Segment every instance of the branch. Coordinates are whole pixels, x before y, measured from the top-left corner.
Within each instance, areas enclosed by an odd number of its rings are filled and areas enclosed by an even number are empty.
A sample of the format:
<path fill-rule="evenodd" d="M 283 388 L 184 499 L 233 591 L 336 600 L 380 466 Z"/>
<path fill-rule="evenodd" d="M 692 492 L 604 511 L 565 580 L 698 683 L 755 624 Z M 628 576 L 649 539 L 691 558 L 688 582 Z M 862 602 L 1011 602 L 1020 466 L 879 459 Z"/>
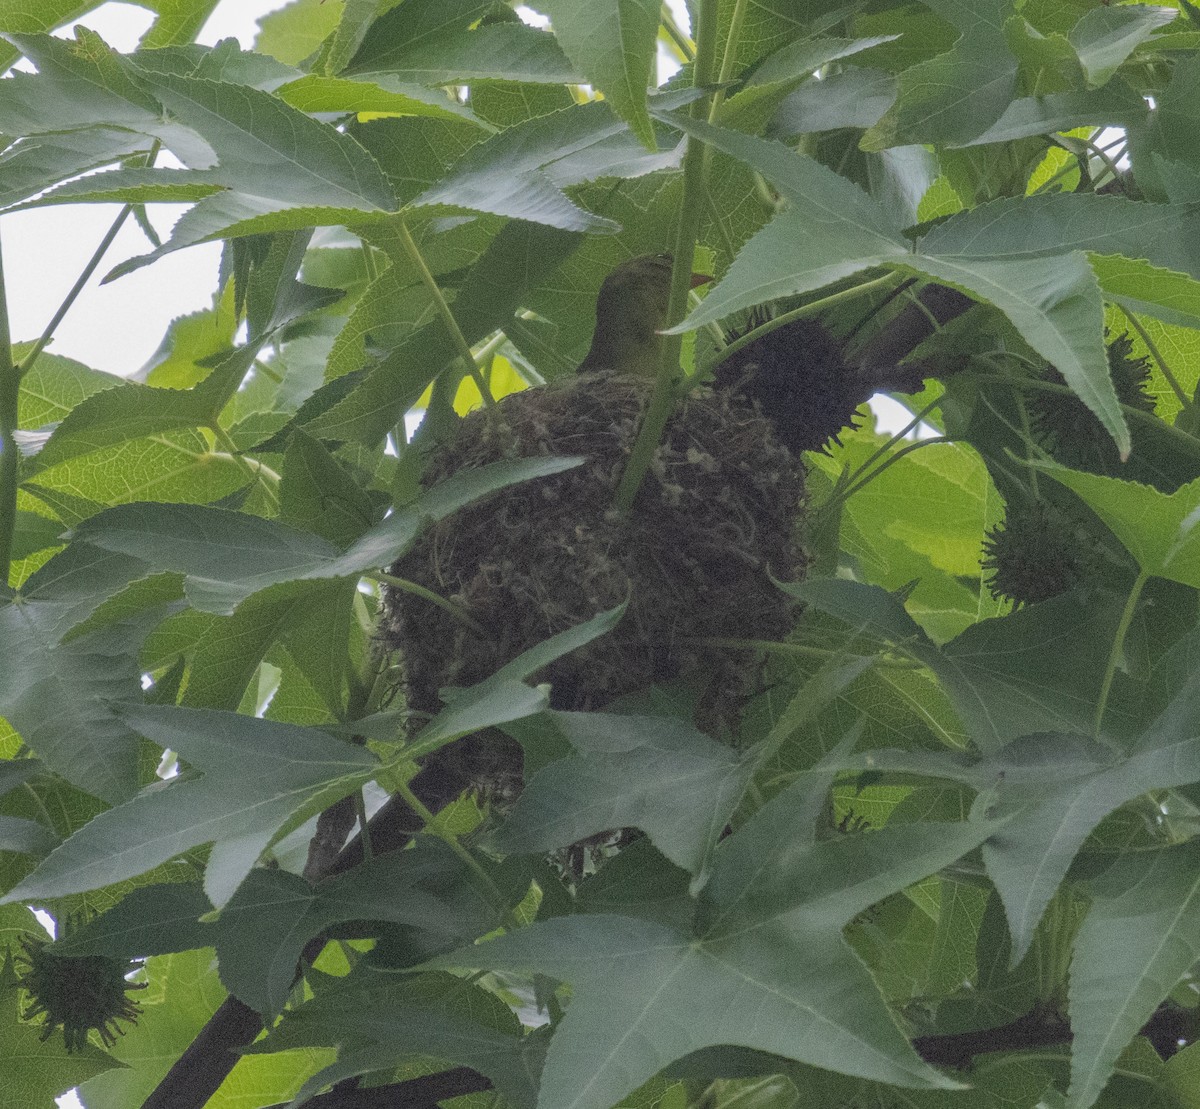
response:
<path fill-rule="evenodd" d="M 1071 1043 L 1073 1038 L 1069 1023 L 1055 1011 L 1034 1010 L 1005 1025 L 969 1032 L 915 1037 L 911 1044 L 924 1061 L 934 1065 L 967 1068 L 979 1055 L 1027 1050 Z M 1197 1013 L 1164 1001 L 1138 1033 L 1145 1036 L 1165 1061 L 1197 1037 Z"/>
<path fill-rule="evenodd" d="M 442 1101 L 492 1089 L 492 1082 L 470 1068 L 460 1067 L 454 1069 L 397 1083 L 364 1089 L 340 1084 L 325 1094 L 318 1096 L 305 1103 L 312 1109 L 437 1109 Z M 285 1109 L 292 1102 L 286 1102 L 267 1107 L 267 1109 Z"/>
<path fill-rule="evenodd" d="M 237 1051 L 255 1040 L 264 1027 L 262 1016 L 231 995 L 225 1000 L 144 1103 L 142 1109 L 202 1109 L 241 1058 Z M 443 748 L 432 756 L 408 785 L 429 812 L 437 813 L 459 795 L 469 784 L 464 776 L 454 768 L 452 756 L 441 757 L 452 748 Z M 425 824 L 401 798 L 394 796 L 367 823 L 375 855 L 405 847 Z M 349 870 L 363 861 L 361 833 L 322 867 L 310 856 L 306 877 L 313 882 Z M 314 961 L 327 941 L 318 935 L 305 947 L 297 974 Z M 410 1106 L 414 1109 L 424 1109 L 421 1102 L 379 1103 Z M 327 821 L 326 831 L 344 815 L 339 811 Z"/>

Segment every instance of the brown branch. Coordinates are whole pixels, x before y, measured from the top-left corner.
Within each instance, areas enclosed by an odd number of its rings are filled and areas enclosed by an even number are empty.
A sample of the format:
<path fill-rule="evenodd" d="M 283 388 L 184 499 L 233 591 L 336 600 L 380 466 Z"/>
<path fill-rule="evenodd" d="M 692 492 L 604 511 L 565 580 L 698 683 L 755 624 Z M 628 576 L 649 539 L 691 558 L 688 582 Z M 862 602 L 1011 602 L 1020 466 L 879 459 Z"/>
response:
<path fill-rule="evenodd" d="M 492 1089 L 492 1082 L 466 1066 L 401 1082 L 370 1088 L 359 1088 L 349 1083 L 340 1083 L 327 1093 L 316 1097 L 305 1103 L 313 1109 L 438 1109 L 442 1101 Z M 267 1107 L 267 1109 L 286 1109 L 290 1101 Z"/>
<path fill-rule="evenodd" d="M 913 1046 L 922 1059 L 931 1064 L 959 1068 L 967 1068 L 976 1057 L 986 1054 L 1027 1050 L 1071 1043 L 1073 1038 L 1069 1023 L 1059 1013 L 1049 1010 L 1034 1010 L 1007 1024 L 991 1028 L 959 1033 L 922 1036 L 912 1039 Z M 1163 1059 L 1167 1059 L 1196 1038 L 1199 1030 L 1196 1012 L 1165 1001 L 1140 1030 Z"/>
<path fill-rule="evenodd" d="M 240 1059 L 239 1049 L 253 1042 L 265 1026 L 261 1015 L 231 995 L 224 1001 L 144 1103 L 142 1109 L 202 1109 Z M 410 783 L 410 788 L 430 811 L 437 813 L 462 792 L 469 784 L 459 771 L 450 747 L 434 753 Z M 400 798 L 394 797 L 367 822 L 375 855 L 405 847 L 424 825 Z M 357 836 L 336 855 L 317 847 L 326 860 L 324 867 L 315 866 L 310 846 L 310 880 L 329 877 L 358 865 L 363 859 L 361 836 Z M 345 818 L 338 803 L 331 807 L 324 827 L 318 820 L 318 836 L 328 837 Z M 298 973 L 311 964 L 325 944 L 325 937 L 317 936 L 305 948 Z"/>

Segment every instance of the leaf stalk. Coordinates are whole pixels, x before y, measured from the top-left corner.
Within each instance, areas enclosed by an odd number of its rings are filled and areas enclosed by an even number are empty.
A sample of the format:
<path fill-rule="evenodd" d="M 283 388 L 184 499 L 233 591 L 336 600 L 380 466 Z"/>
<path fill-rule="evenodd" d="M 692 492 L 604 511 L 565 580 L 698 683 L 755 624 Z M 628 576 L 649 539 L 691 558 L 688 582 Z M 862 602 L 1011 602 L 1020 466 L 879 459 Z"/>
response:
<path fill-rule="evenodd" d="M 13 539 L 15 533 L 19 459 L 15 436 L 18 425 L 18 408 L 21 371 L 14 363 L 13 358 L 2 260 L 0 260 L 0 571 L 0 586 L 7 585 L 9 579 Z"/>
<path fill-rule="evenodd" d="M 1141 570 L 1132 587 L 1122 613 L 1108 658 L 1097 703 L 1094 721 L 1094 737 L 1099 738 L 1117 667 L 1123 654 L 1124 644 L 1142 591 L 1150 576 L 1145 570 Z"/>
<path fill-rule="evenodd" d="M 479 390 L 485 407 L 495 406 L 495 401 L 479 370 L 474 354 L 425 260 L 403 217 L 398 217 L 396 222 L 401 242 L 409 258 L 432 297 L 436 308 L 448 331 L 467 372 Z"/>
<path fill-rule="evenodd" d="M 684 318 L 691 286 L 692 263 L 705 201 L 709 154 L 708 146 L 689 137 L 683 163 L 683 191 L 674 241 L 674 262 L 666 322 L 670 327 Z M 661 358 L 653 392 L 615 497 L 615 507 L 620 514 L 629 513 L 674 406 L 682 343 L 681 335 L 664 335 Z M 701 0 L 697 18 L 697 43 L 693 77 L 694 87 L 711 85 L 715 65 L 718 0 Z M 707 117 L 709 96 L 694 101 L 689 110 L 692 118 L 701 120 Z"/>

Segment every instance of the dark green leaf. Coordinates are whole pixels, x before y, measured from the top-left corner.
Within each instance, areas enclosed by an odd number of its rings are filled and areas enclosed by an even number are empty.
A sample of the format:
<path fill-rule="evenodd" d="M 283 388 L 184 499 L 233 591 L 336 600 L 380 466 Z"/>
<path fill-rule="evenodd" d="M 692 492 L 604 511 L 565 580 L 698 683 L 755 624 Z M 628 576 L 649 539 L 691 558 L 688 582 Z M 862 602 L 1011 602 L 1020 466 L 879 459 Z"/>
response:
<path fill-rule="evenodd" d="M 1072 965 L 1070 1002 L 1073 1037 L 1071 1098 L 1074 1105 L 1091 1106 L 1108 1081 L 1122 1048 L 1133 1038 L 1200 955 L 1200 913 L 1196 912 L 1200 891 L 1200 862 L 1194 842 L 1154 852 L 1147 860 L 1144 852 L 1120 859 L 1103 877 L 1089 885 L 1093 905 L 1077 935 Z"/>
<path fill-rule="evenodd" d="M 200 773 L 150 787 L 131 800 L 101 814 L 57 848 L 31 875 L 6 895 L 5 901 L 38 899 L 94 889 L 141 874 L 193 847 L 214 842 L 206 873 L 205 891 L 215 904 L 225 904 L 272 840 L 373 777 L 378 765 L 371 753 L 312 730 L 229 713 L 164 706 L 124 707 L 122 720 L 159 745 L 174 750 Z"/>
<path fill-rule="evenodd" d="M 415 852 L 391 852 L 352 871 L 313 886 L 303 878 L 277 869 L 254 869 L 222 910 L 216 943 L 222 981 L 238 997 L 257 1011 L 276 1017 L 288 1001 L 301 951 L 308 940 L 336 924 L 358 920 L 405 924 L 433 933 L 443 947 L 491 930 L 500 924 L 500 910 L 473 890 L 463 865 L 446 847 Z"/>
<path fill-rule="evenodd" d="M 659 4 L 654 0 L 597 0 L 584 6 L 567 0 L 542 0 L 541 7 L 551 19 L 556 38 L 574 67 L 610 101 L 618 115 L 627 121 L 642 143 L 649 149 L 655 149 L 655 137 L 646 106 L 647 88 L 654 83 L 652 76 L 659 23 Z"/>
<path fill-rule="evenodd" d="M 419 39 L 401 42 L 383 54 L 360 53 L 346 70 L 347 75 L 376 79 L 385 74 L 394 74 L 402 81 L 433 86 L 471 82 L 481 79 L 495 79 L 548 84 L 579 84 L 582 80 L 559 47 L 554 36 L 519 23 L 504 22 L 480 26 L 466 33 L 453 28 Z"/>
<path fill-rule="evenodd" d="M 548 851 L 607 830 L 633 826 L 642 829 L 669 860 L 694 874 L 701 872 L 735 808 L 753 768 L 753 761 L 710 739 L 685 722 L 662 718 L 582 713 L 552 713 L 550 718 L 575 748 L 577 754 L 550 764 L 532 777 L 495 841 L 504 852 Z"/>
<path fill-rule="evenodd" d="M 1142 5 L 1124 5 L 1113 7 L 1102 6 L 1089 10 L 1070 31 L 1068 40 L 1077 53 L 1086 75 L 1089 87 L 1094 88 L 1105 84 L 1136 48 L 1158 29 L 1174 21 L 1179 13 L 1173 8 Z"/>
<path fill-rule="evenodd" d="M 906 69 L 900 76 L 897 101 L 861 141 L 865 150 L 878 150 L 914 142 L 963 142 L 983 132 L 1003 114 L 1017 88 L 1018 64 L 1005 35 L 1004 22 L 1011 10 L 1003 0 L 969 0 L 963 4 L 950 0 L 931 0 L 928 6 L 963 32 L 951 51 Z"/>

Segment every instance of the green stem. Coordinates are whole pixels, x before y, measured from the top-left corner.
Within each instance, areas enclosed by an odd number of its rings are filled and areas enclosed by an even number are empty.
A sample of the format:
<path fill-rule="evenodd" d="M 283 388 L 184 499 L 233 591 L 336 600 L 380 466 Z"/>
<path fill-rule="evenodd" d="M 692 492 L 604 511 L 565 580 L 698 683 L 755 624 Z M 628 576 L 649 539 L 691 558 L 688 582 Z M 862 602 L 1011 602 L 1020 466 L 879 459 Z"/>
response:
<path fill-rule="evenodd" d="M 373 572 L 364 574 L 368 579 L 386 584 L 395 589 L 420 597 L 445 611 L 456 621 L 482 637 L 488 637 L 486 629 L 458 606 L 448 599 L 414 582 L 382 572 Z"/>
<path fill-rule="evenodd" d="M 424 824 L 426 831 L 439 836 L 478 879 L 481 885 L 491 895 L 497 908 L 503 907 L 505 903 L 504 896 L 491 877 L 483 868 L 478 861 L 461 843 L 453 833 L 433 831 L 436 819 L 434 815 L 412 791 L 407 784 L 400 784 L 396 791 Z M 505 910 L 510 924 L 516 923 L 511 911 Z"/>
<path fill-rule="evenodd" d="M 839 304 L 865 295 L 896 280 L 897 275 L 889 273 L 883 276 L 801 306 L 771 319 L 729 344 L 714 362 L 713 367 L 770 332 L 795 320 L 818 314 Z"/>
<path fill-rule="evenodd" d="M 676 47 L 682 59 L 686 62 L 693 60 L 695 56 L 695 49 L 691 40 L 679 27 L 669 6 L 665 2 L 661 7 L 661 22 L 668 35 Z"/>
<path fill-rule="evenodd" d="M 676 379 L 679 373 L 682 338 L 678 335 L 664 335 L 657 378 L 636 440 L 616 493 L 615 506 L 621 515 L 629 512 L 656 450 L 674 405 Z M 692 262 L 703 210 L 709 153 L 707 145 L 689 137 L 683 163 L 683 188 L 674 244 L 674 264 L 666 320 L 669 327 L 683 319 L 691 286 Z M 697 48 L 693 77 L 694 86 L 705 86 L 711 83 L 715 58 L 718 0 L 701 0 L 697 17 Z M 690 106 L 692 119 L 703 119 L 707 114 L 706 98 L 702 97 Z"/>
<path fill-rule="evenodd" d="M 1104 717 L 1116 670 L 1123 653 L 1125 639 L 1129 630 L 1142 591 L 1150 575 L 1143 569 L 1135 580 L 1120 619 L 1109 655 L 1097 704 L 1094 722 L 1094 735 L 1099 738 Z"/>
<path fill-rule="evenodd" d="M 762 651 L 785 656 L 806 657 L 824 660 L 839 658 L 847 660 L 865 657 L 877 658 L 879 666 L 908 670 L 921 668 L 922 664 L 910 658 L 892 659 L 877 655 L 861 656 L 827 648 L 821 648 L 793 642 L 707 637 L 681 639 L 682 643 L 729 648 L 737 650 Z"/>
<path fill-rule="evenodd" d="M 495 401 L 480 373 L 472 350 L 461 330 L 443 294 L 410 232 L 402 216 L 395 221 L 399 231 L 400 240 L 423 283 L 432 296 L 435 306 L 449 333 L 467 372 L 478 387 L 485 407 L 495 406 Z"/>
<path fill-rule="evenodd" d="M 846 488 L 854 484 L 867 472 L 874 463 L 888 454 L 895 446 L 906 438 L 908 434 L 915 430 L 920 424 L 933 410 L 941 405 L 943 398 L 938 398 L 916 413 L 910 421 L 867 458 L 865 462 L 846 479 Z"/>
<path fill-rule="evenodd" d="M 1142 340 L 1162 372 L 1170 387 L 1185 410 L 1193 407 L 1193 401 L 1186 393 L 1159 350 L 1157 346 L 1147 331 L 1137 318 L 1122 305 L 1117 306 Z"/>
<path fill-rule="evenodd" d="M 847 485 L 842 492 L 831 497 L 830 500 L 821 505 L 822 512 L 843 502 L 869 484 L 902 458 L 915 451 L 931 445 L 951 443 L 956 441 L 948 436 L 935 436 L 912 443 L 890 455 L 882 464 L 852 485 Z"/>
<path fill-rule="evenodd" d="M 361 250 L 364 262 L 364 268 L 369 282 L 374 282 L 378 276 L 378 270 L 374 256 L 373 247 L 365 240 L 360 240 Z"/>
<path fill-rule="evenodd" d="M 134 208 L 133 204 L 126 204 L 120 211 L 76 281 L 67 294 L 34 346 L 22 361 L 20 368 L 21 375 L 28 371 L 53 337 L 56 330 L 94 273 Z M 146 156 L 145 165 L 152 165 L 161 146 L 157 140 Z"/>
<path fill-rule="evenodd" d="M 737 58 L 741 30 L 747 7 L 747 0 L 735 0 L 720 69 L 716 82 L 722 86 L 730 80 Z M 718 88 L 712 98 L 708 114 L 708 122 L 715 125 L 724 97 L 724 88 Z"/>
<path fill-rule="evenodd" d="M 1167 423 L 1153 413 L 1121 403 L 1121 410 L 1127 418 L 1154 427 L 1183 450 L 1195 457 L 1200 458 L 1200 441 L 1191 435 Z M 1073 396 L 1075 392 L 1067 386 L 1030 378 L 1020 378 L 1002 374 L 972 373 L 973 380 L 984 383 L 1006 385 L 1010 387 Z"/>
<path fill-rule="evenodd" d="M 19 389 L 22 371 L 13 363 L 3 266 L 0 260 L 0 588 L 8 584 L 13 540 L 15 533 L 19 459 L 15 435 L 18 425 Z"/>
<path fill-rule="evenodd" d="M 1032 425 L 1023 395 L 1018 393 L 1014 397 L 1021 423 L 1026 449 L 1026 461 L 1032 461 L 1032 455 L 1031 448 L 1035 441 L 1033 435 Z M 1035 500 L 1040 500 L 1039 478 L 1037 469 L 1031 467 L 1029 471 L 1030 485 L 1030 490 Z"/>
<path fill-rule="evenodd" d="M 373 856 L 373 849 L 363 793 L 361 788 L 353 795 L 354 807 L 360 830 L 360 841 L 362 846 L 363 862 L 370 863 Z"/>
<path fill-rule="evenodd" d="M 279 509 L 279 498 L 272 485 L 278 486 L 280 480 L 277 474 L 263 463 L 246 458 L 241 452 L 226 430 L 215 419 L 208 426 L 216 442 L 234 461 L 246 473 L 261 486 L 264 496 L 273 512 L 277 513 Z"/>

